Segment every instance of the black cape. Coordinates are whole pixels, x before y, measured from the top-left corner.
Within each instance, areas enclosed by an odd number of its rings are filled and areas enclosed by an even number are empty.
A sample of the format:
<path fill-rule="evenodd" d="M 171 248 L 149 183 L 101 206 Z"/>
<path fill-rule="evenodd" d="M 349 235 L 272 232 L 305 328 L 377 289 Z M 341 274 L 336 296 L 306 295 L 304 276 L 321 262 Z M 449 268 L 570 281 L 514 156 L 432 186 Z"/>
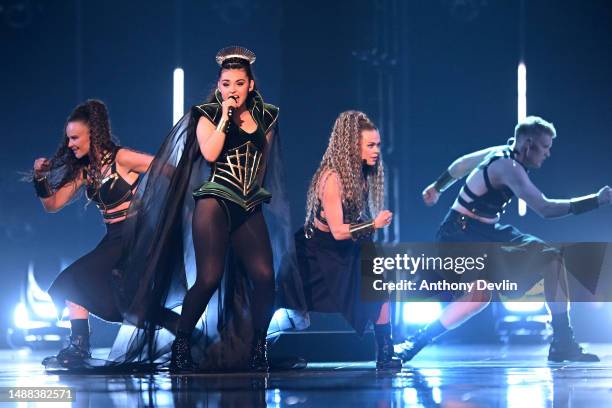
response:
<path fill-rule="evenodd" d="M 149 364 L 167 362 L 172 336 L 156 324 L 163 308 L 178 310 L 188 287 L 195 279 L 195 260 L 191 232 L 192 215 L 195 203 L 191 192 L 208 179 L 210 170 L 200 151 L 196 136 L 196 126 L 201 115 L 212 110 L 199 105 L 192 108 L 171 130 L 155 157 L 149 170 L 140 184 L 128 215 L 125 237 L 125 253 L 120 268 L 114 272 L 118 298 L 125 321 L 114 343 L 109 359 L 115 364 L 141 362 Z M 277 108 L 265 103 L 256 91 L 250 100 L 249 109 L 260 126 L 270 125 L 269 131 L 274 132 L 269 150 L 264 186 L 272 195 L 271 202 L 263 207 L 272 245 L 278 304 L 291 305 L 295 310 L 277 309 L 269 329 L 269 335 L 288 329 L 303 329 L 309 324 L 298 269 L 287 264 L 295 264 L 295 250 L 291 231 L 290 210 L 284 187 L 284 175 L 279 134 L 274 115 L 278 112 Z M 221 288 L 214 294 L 198 326 L 200 335 L 194 343 L 193 352 L 194 359 L 203 369 L 218 370 L 242 369 L 247 366 L 252 335 L 252 325 L 249 308 L 251 288 L 245 272 L 233 257 L 230 249 Z"/>

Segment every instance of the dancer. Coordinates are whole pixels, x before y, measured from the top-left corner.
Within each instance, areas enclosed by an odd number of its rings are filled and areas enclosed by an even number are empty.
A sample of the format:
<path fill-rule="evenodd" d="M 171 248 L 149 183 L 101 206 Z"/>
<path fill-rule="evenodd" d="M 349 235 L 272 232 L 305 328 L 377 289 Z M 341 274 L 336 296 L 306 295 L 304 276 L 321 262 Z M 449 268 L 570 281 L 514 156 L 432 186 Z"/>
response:
<path fill-rule="evenodd" d="M 103 102 L 96 100 L 88 100 L 75 108 L 67 119 L 63 139 L 56 153 L 51 159 L 39 158 L 34 163 L 33 181 L 37 195 L 46 211 L 55 213 L 72 201 L 83 188 L 88 199 L 96 204 L 100 211 L 106 227 L 106 234 L 95 249 L 76 261 L 57 276 L 48 291 L 56 307 L 59 319 L 66 306 L 71 325 L 70 344 L 60 351 L 55 358 L 61 366 L 70 367 L 82 365 L 84 360 L 91 357 L 89 342 L 89 313 L 93 314 L 102 319 L 111 322 L 121 322 L 123 318 L 116 303 L 112 280 L 112 272 L 121 257 L 124 223 L 130 203 L 140 175 L 149 167 L 152 157 L 117 145 L 111 131 L 107 108 Z M 42 364 L 49 363 L 52 359 L 46 359 Z"/>
<path fill-rule="evenodd" d="M 376 369 L 401 369 L 401 361 L 393 358 L 389 310 L 389 303 L 364 302 L 360 300 L 360 240 L 371 240 L 373 232 L 390 224 L 393 216 L 389 210 L 382 210 L 384 202 L 384 172 L 380 149 L 380 136 L 376 127 L 364 113 L 356 111 L 348 111 L 340 114 L 334 125 L 328 146 L 308 189 L 305 229 L 296 232 L 296 248 L 306 302 L 308 310 L 322 312 L 341 312 L 359 335 L 363 334 L 367 324 L 373 321 L 377 348 Z"/>
<path fill-rule="evenodd" d="M 545 218 L 555 218 L 587 212 L 612 203 L 612 189 L 608 186 L 601 188 L 598 193 L 570 199 L 549 199 L 533 184 L 528 175 L 528 170 L 540 168 L 548 157 L 557 132 L 552 124 L 538 117 L 530 116 L 516 125 L 514 135 L 510 145 L 493 147 L 472 153 L 457 159 L 438 179 L 423 191 L 423 199 L 427 205 L 433 205 L 438 201 L 440 194 L 456 181 L 469 174 L 458 196 L 438 230 L 437 236 L 438 242 L 506 242 L 516 244 L 519 250 L 507 255 L 512 258 L 512 271 L 494 271 L 499 280 L 505 277 L 517 282 L 526 290 L 543 278 L 545 295 L 553 329 L 553 338 L 549 349 L 548 360 L 553 362 L 570 361 L 600 361 L 596 355 L 585 352 L 575 340 L 569 318 L 569 308 L 566 271 L 560 254 L 538 238 L 521 232 L 513 226 L 499 224 L 500 215 L 513 196 L 521 198 L 539 215 Z M 480 291 L 465 295 L 447 306 L 440 318 L 423 329 L 403 343 L 395 346 L 397 354 L 405 361 L 411 360 L 418 352 L 436 337 L 464 322 L 487 306 L 491 298 L 490 291 Z M 539 267 L 535 271 L 531 259 L 523 255 L 528 251 L 538 252 Z"/>

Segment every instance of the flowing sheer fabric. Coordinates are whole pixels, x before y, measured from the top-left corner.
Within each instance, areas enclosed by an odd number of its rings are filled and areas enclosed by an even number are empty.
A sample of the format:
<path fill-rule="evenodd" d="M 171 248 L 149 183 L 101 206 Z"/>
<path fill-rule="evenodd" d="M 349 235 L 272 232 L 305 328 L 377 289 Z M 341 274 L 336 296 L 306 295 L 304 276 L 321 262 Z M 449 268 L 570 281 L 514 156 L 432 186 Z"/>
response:
<path fill-rule="evenodd" d="M 139 362 L 146 363 L 162 363 L 168 360 L 172 335 L 158 326 L 167 314 L 164 309 L 178 310 L 188 287 L 195 278 L 195 260 L 191 232 L 192 216 L 195 202 L 192 196 L 192 191 L 208 178 L 210 170 L 200 151 L 195 132 L 200 114 L 193 108 L 172 129 L 155 157 L 147 174 L 140 184 L 128 215 L 122 265 L 115 273 L 119 305 L 124 312 L 125 322 L 113 346 L 109 359 L 115 364 Z M 197 328 L 193 348 L 194 359 L 203 369 L 216 370 L 242 369 L 247 366 L 252 335 L 252 322 L 250 309 L 251 287 L 245 271 L 229 250 L 221 287 L 213 296 Z M 289 204 L 285 193 L 283 167 L 281 159 L 279 134 L 275 127 L 269 151 L 264 187 L 273 194 L 271 202 L 263 208 L 272 244 L 278 304 L 291 304 L 296 310 L 278 309 L 268 331 L 269 335 L 288 329 L 301 329 L 307 326 L 308 321 L 298 268 L 285 266 L 295 264 L 295 251 L 291 231 Z M 254 103 L 263 103 L 258 94 Z"/>

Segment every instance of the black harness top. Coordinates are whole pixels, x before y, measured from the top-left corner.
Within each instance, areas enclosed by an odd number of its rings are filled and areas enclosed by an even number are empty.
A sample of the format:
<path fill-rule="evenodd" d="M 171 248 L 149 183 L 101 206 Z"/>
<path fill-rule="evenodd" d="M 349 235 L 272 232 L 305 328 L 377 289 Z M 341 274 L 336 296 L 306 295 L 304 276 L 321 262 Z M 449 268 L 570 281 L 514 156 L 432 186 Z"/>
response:
<path fill-rule="evenodd" d="M 113 152 L 108 155 L 106 160 L 103 160 L 103 164 L 109 164 L 102 175 L 102 179 L 97 181 L 88 176 L 85 170 L 86 181 L 87 179 L 86 195 L 89 200 L 95 203 L 102 213 L 104 219 L 109 220 L 124 217 L 127 213 L 127 209 L 113 212 L 110 211 L 124 203 L 131 201 L 133 197 L 133 192 L 137 181 L 132 184 L 128 182 L 118 173 L 116 165 L 116 156 L 119 146 Z"/>
<path fill-rule="evenodd" d="M 505 211 L 505 207 L 510 203 L 512 198 L 515 196 L 511 189 L 506 186 L 499 188 L 494 188 L 491 183 L 488 173 L 488 169 L 491 164 L 497 160 L 510 158 L 525 168 L 522 164 L 515 159 L 515 151 L 509 149 L 505 149 L 496 153 L 481 163 L 477 168 L 483 172 L 484 180 L 487 190 L 484 194 L 480 195 L 475 194 L 468 186 L 466 181 L 463 186 L 461 191 L 473 201 L 469 202 L 463 198 L 461 194 L 458 197 L 458 202 L 464 207 L 476 215 L 487 218 L 495 218 Z"/>

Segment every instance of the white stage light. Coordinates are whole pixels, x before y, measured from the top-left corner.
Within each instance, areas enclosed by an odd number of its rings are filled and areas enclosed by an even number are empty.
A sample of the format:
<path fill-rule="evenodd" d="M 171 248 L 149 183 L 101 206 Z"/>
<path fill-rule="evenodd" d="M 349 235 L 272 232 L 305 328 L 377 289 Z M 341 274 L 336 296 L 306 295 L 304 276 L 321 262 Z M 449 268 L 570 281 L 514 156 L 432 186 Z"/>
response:
<path fill-rule="evenodd" d="M 509 312 L 518 313 L 534 313 L 539 311 L 544 308 L 544 302 L 502 302 L 504 306 Z"/>
<path fill-rule="evenodd" d="M 173 76 L 173 126 L 177 123 L 184 114 L 184 72 L 182 68 L 175 68 Z"/>
<path fill-rule="evenodd" d="M 427 324 L 436 320 L 442 314 L 442 305 L 438 302 L 407 302 L 403 304 L 402 315 L 404 323 L 411 324 Z"/>
<path fill-rule="evenodd" d="M 527 115 L 527 98 L 526 93 L 527 89 L 526 68 L 525 64 L 522 62 L 518 64 L 517 77 L 517 101 L 518 122 L 519 122 L 525 119 Z M 518 211 L 520 216 L 524 216 L 527 211 L 527 207 L 525 201 L 519 198 L 518 203 Z"/>

